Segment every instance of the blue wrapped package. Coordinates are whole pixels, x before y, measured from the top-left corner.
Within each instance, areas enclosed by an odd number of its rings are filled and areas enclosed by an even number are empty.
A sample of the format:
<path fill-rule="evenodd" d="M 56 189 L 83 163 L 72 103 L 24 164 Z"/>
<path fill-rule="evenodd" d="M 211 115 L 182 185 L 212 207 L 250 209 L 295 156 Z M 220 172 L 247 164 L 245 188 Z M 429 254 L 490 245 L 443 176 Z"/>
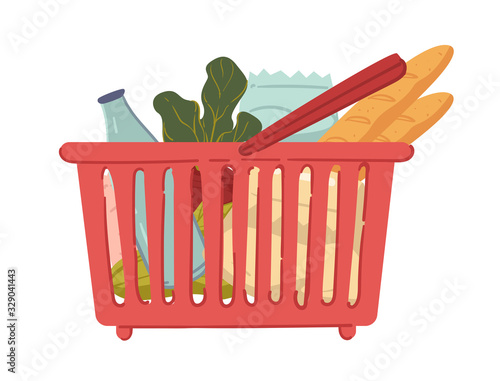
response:
<path fill-rule="evenodd" d="M 306 77 L 300 71 L 290 77 L 281 71 L 274 74 L 270 74 L 264 70 L 257 75 L 250 73 L 248 81 L 248 87 L 240 102 L 240 111 L 246 111 L 258 118 L 264 129 L 299 107 L 332 87 L 332 83 L 330 75 L 322 77 L 315 73 Z M 323 136 L 338 119 L 338 115 L 334 114 L 283 140 L 285 142 L 316 142 Z"/>

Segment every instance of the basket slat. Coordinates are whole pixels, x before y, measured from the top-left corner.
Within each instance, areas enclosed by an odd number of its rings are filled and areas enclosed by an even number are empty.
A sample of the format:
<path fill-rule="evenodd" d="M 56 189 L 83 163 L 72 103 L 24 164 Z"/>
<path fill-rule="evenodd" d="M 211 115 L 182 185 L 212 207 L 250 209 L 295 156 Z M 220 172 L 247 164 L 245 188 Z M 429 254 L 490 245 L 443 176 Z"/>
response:
<path fill-rule="evenodd" d="M 172 172 L 174 181 L 174 251 L 179 254 L 174 256 L 174 303 L 177 305 L 183 305 L 193 303 L 192 293 L 193 265 L 192 253 L 193 221 L 191 195 L 191 175 L 192 166 L 184 164 L 176 164 L 173 168 Z"/>
<path fill-rule="evenodd" d="M 247 235 L 248 211 L 249 167 L 242 164 L 236 170 L 234 175 L 233 188 L 233 238 L 232 236 L 234 258 L 233 293 L 233 303 L 237 305 L 242 302 L 246 303 L 247 299 L 245 288 L 246 269 Z"/>
<path fill-rule="evenodd" d="M 271 165 L 261 165 L 258 176 L 257 221 L 256 270 L 255 285 L 256 289 L 255 296 L 256 302 L 270 300 L 271 263 L 272 235 L 272 179 L 275 167 Z"/>
<path fill-rule="evenodd" d="M 223 198 L 222 187 L 222 165 L 215 163 L 211 163 L 200 167 L 202 182 L 205 247 L 205 273 L 206 285 L 205 291 L 206 303 L 213 305 L 223 305 L 222 298 L 222 273 L 223 243 L 222 236 L 223 232 L 222 205 Z"/>
<path fill-rule="evenodd" d="M 387 227 L 394 163 L 378 163 L 375 165 L 371 165 L 367 172 L 365 196 L 364 218 L 365 222 L 361 244 L 360 257 L 358 301 L 356 307 L 360 309 L 362 316 L 367 320 L 367 324 L 371 324 L 375 319 L 378 306 Z M 374 246 L 372 242 L 378 242 Z"/>
<path fill-rule="evenodd" d="M 354 240 L 356 209 L 359 171 L 358 173 L 359 163 L 342 163 L 338 178 L 337 228 L 336 251 L 335 263 L 334 293 L 333 302 L 343 304 L 348 304 L 348 299 Z"/>
<path fill-rule="evenodd" d="M 283 257 L 282 278 L 281 286 L 283 298 L 285 303 L 297 303 L 296 281 L 297 251 L 297 242 L 298 228 L 297 224 L 298 218 L 298 205 L 299 183 L 299 178 L 302 166 L 301 164 L 289 163 L 282 173 L 283 179 L 283 187 L 284 191 L 282 197 L 282 239 L 283 249 L 282 253 Z"/>
<path fill-rule="evenodd" d="M 153 304 L 165 302 L 164 285 L 164 276 L 163 272 L 164 266 L 164 248 L 163 241 L 165 200 L 164 195 L 164 176 L 165 170 L 163 165 L 148 165 L 145 169 L 145 188 L 147 227 L 148 243 L 151 301 Z"/>
<path fill-rule="evenodd" d="M 141 300 L 138 288 L 137 279 L 137 257 L 136 246 L 135 223 L 135 184 L 136 172 L 135 168 L 123 165 L 112 165 L 108 167 L 109 168 L 114 187 L 116 200 L 119 225 L 121 249 L 122 248 L 123 267 L 125 282 L 125 306 L 137 306 L 147 303 Z"/>
<path fill-rule="evenodd" d="M 103 187 L 103 180 L 104 166 L 87 165 L 83 164 L 78 166 L 78 171 L 80 186 L 82 205 L 83 211 L 96 211 L 93 213 L 84 213 L 84 222 L 85 226 L 91 278 L 95 310 L 100 312 L 97 315 L 100 322 L 106 320 L 105 313 L 110 310 L 110 306 L 118 307 L 115 301 L 111 272 L 109 250 L 106 223 L 106 208 Z"/>
<path fill-rule="evenodd" d="M 316 304 L 323 300 L 323 283 L 325 254 L 326 234 L 328 205 L 329 187 L 329 182 L 332 165 L 328 163 L 318 163 L 313 167 L 311 182 L 312 198 L 310 206 L 310 213 L 308 245 L 308 258 L 305 295 L 305 302 L 307 303 L 309 294 L 312 299 L 312 302 Z"/>

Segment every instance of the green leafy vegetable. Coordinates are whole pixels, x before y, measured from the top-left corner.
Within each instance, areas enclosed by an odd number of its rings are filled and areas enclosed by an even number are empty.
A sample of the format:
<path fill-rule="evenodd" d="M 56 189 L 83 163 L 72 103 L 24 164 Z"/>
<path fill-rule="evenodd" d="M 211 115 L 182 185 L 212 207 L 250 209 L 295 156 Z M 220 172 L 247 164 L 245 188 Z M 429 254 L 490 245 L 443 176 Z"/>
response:
<path fill-rule="evenodd" d="M 150 283 L 150 277 L 138 251 L 137 254 L 138 286 L 140 295 L 143 300 L 151 300 Z M 123 298 L 125 297 L 125 284 L 122 259 L 120 260 L 112 267 L 112 278 L 115 294 Z M 193 282 L 193 294 L 199 294 L 203 295 L 203 290 L 205 287 L 205 277 L 204 275 Z M 222 282 L 222 298 L 224 299 L 232 297 L 232 286 L 224 280 Z M 164 289 L 165 297 L 172 297 L 172 289 Z"/>
<path fill-rule="evenodd" d="M 240 112 L 237 117 L 237 123 L 234 129 L 224 132 L 220 134 L 217 140 L 219 142 L 242 142 L 247 140 L 261 131 L 262 127 L 261 123 L 255 123 L 256 118 L 252 115 L 246 112 Z"/>
<path fill-rule="evenodd" d="M 237 122 L 233 129 L 232 113 L 246 90 L 248 81 L 245 76 L 233 61 L 226 57 L 220 57 L 209 63 L 206 68 L 208 78 L 202 90 L 202 101 L 204 108 L 204 115 L 200 120 L 200 108 L 198 102 L 185 100 L 174 92 L 169 91 L 158 94 L 155 98 L 153 104 L 156 111 L 161 115 L 163 124 L 163 138 L 165 142 L 241 142 L 247 140 L 262 130 L 262 125 L 257 118 L 246 112 L 240 112 L 237 116 Z"/>
<path fill-rule="evenodd" d="M 236 106 L 246 90 L 247 86 L 247 80 L 245 76 L 232 60 L 224 57 L 220 57 L 209 63 L 206 68 L 208 78 L 202 90 L 202 102 L 205 110 L 202 122 L 210 142 L 211 141 L 220 141 L 219 136 L 230 133 L 233 128 L 232 114 Z"/>
<path fill-rule="evenodd" d="M 197 102 L 185 100 L 174 92 L 169 91 L 160 94 L 155 98 L 153 103 L 154 107 L 163 117 L 163 138 L 165 142 L 203 142 L 206 140 L 203 128 L 200 121 L 200 108 Z M 167 116 L 166 119 L 163 115 Z"/>
<path fill-rule="evenodd" d="M 156 96 L 153 103 L 156 110 L 163 110 L 164 114 L 169 115 L 168 124 L 163 120 L 163 135 L 164 141 L 171 141 L 187 142 L 192 141 L 203 142 L 205 139 L 204 132 L 199 118 L 200 108 L 197 102 L 185 100 L 174 92 L 168 91 Z"/>

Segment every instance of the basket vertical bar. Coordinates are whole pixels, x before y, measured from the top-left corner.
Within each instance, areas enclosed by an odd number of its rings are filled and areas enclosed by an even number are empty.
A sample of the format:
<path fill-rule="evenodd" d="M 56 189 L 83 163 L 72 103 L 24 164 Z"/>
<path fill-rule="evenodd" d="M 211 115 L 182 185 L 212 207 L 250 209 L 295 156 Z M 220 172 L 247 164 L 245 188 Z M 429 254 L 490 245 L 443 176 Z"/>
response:
<path fill-rule="evenodd" d="M 332 165 L 328 163 L 316 163 L 312 169 L 311 187 L 312 195 L 310 208 L 307 270 L 306 277 L 305 300 L 306 304 L 309 293 L 309 288 L 314 303 L 323 301 L 323 283 L 325 252 L 328 204 L 329 180 Z"/>
<path fill-rule="evenodd" d="M 115 189 L 116 201 L 120 235 L 120 240 L 122 251 L 123 267 L 125 282 L 125 305 L 137 307 L 144 303 L 141 298 L 138 287 L 137 270 L 137 260 L 135 222 L 135 197 L 136 169 L 126 165 L 114 165 L 109 167 L 110 172 Z"/>
<path fill-rule="evenodd" d="M 352 260 L 354 241 L 356 210 L 358 183 L 358 163 L 342 163 L 340 171 L 338 175 L 338 191 L 337 214 L 337 233 L 335 262 L 334 295 L 333 300 L 337 303 L 348 305 L 348 300 Z"/>
<path fill-rule="evenodd" d="M 272 234 L 272 179 L 275 167 L 270 165 L 260 165 L 257 199 L 257 234 L 256 257 L 255 298 L 256 302 L 262 301 L 270 299 L 271 265 Z"/>
<path fill-rule="evenodd" d="M 172 173 L 174 181 L 174 289 L 173 293 L 174 297 L 174 303 L 177 305 L 184 305 L 189 303 L 193 303 L 192 294 L 193 270 L 193 257 L 192 253 L 193 247 L 193 220 L 191 183 L 192 171 L 192 165 L 176 164 L 172 166 Z"/>
<path fill-rule="evenodd" d="M 378 306 L 387 228 L 393 175 L 394 163 L 388 162 L 371 164 L 368 170 L 366 182 L 364 216 L 365 222 L 361 243 L 359 273 L 360 285 L 358 296 L 357 308 L 362 309 L 368 309 L 366 315 L 373 312 L 370 321 L 375 319 Z"/>
<path fill-rule="evenodd" d="M 240 164 L 235 170 L 233 184 L 233 227 L 232 231 L 234 275 L 233 278 L 233 299 L 235 304 L 240 304 L 240 302 L 247 300 L 245 288 L 246 268 L 247 238 L 248 212 L 249 175 L 249 167 Z"/>
<path fill-rule="evenodd" d="M 282 249 L 283 262 L 281 278 L 281 292 L 283 299 L 290 303 L 296 303 L 296 276 L 297 256 L 298 216 L 298 203 L 300 166 L 292 162 L 287 162 L 282 174 L 283 178 L 282 213 L 282 239 L 283 251 Z"/>
<path fill-rule="evenodd" d="M 109 308 L 117 305 L 113 295 L 114 293 L 112 280 L 106 223 L 106 216 L 105 201 L 103 189 L 103 177 L 104 167 L 101 165 L 83 164 L 79 164 L 78 168 L 83 214 L 85 227 L 93 295 L 96 314 L 100 322 L 99 315 L 104 315 L 110 310 Z"/>
<path fill-rule="evenodd" d="M 165 170 L 163 166 L 153 165 L 148 165 L 145 169 L 145 190 L 146 204 L 149 265 L 151 303 L 155 304 L 165 302 L 164 284 L 164 276 L 163 272 L 164 264 L 164 247 L 163 242 L 164 220 L 165 203 L 164 194 L 164 176 Z"/>
<path fill-rule="evenodd" d="M 202 183 L 205 245 L 205 265 L 206 273 L 205 278 L 206 282 L 205 291 L 205 303 L 213 305 L 223 305 L 222 296 L 223 236 L 222 200 L 223 196 L 222 189 L 222 166 L 219 164 L 211 163 L 200 167 Z"/>

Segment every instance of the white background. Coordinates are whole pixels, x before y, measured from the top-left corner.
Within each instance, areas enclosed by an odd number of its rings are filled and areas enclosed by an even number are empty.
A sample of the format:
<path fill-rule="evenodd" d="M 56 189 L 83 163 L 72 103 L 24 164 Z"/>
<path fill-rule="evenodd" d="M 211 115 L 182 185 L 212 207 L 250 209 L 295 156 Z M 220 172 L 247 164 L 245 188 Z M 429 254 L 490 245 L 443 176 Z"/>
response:
<path fill-rule="evenodd" d="M 180 380 L 208 379 L 369 380 L 454 380 L 489 379 L 498 373 L 498 271 L 500 260 L 498 245 L 499 211 L 496 152 L 500 135 L 498 116 L 500 63 L 498 11 L 492 1 L 480 0 L 466 3 L 428 0 L 401 1 L 394 9 L 389 1 L 266 1 L 262 0 L 180 1 L 65 1 L 47 13 L 36 0 L 2 3 L 1 10 L 1 159 L 0 284 L 6 285 L 6 267 L 17 266 L 19 273 L 19 328 L 18 367 L 29 373 L 23 379 L 43 380 L 90 379 L 143 380 L 152 378 Z M 113 328 L 99 325 L 92 314 L 91 286 L 76 169 L 58 158 L 58 149 L 64 142 L 103 139 L 102 116 L 96 97 L 122 87 L 135 112 L 161 141 L 161 120 L 151 106 L 156 93 L 173 89 L 185 98 L 198 100 L 205 77 L 204 67 L 213 57 L 230 56 L 244 72 L 276 71 L 331 74 L 334 84 L 386 55 L 397 52 L 406 60 L 440 43 L 454 46 L 456 54 L 448 68 L 429 91 L 450 91 L 456 99 L 447 119 L 441 121 L 417 143 L 417 158 L 396 168 L 378 320 L 371 326 L 359 328 L 353 341 L 341 340 L 336 329 L 259 329 L 239 338 L 237 330 L 136 330 L 128 342 L 117 339 Z M 388 361 L 382 347 L 408 332 L 410 343 Z M 67 324 L 76 328 L 76 335 L 55 352 L 49 336 L 63 333 Z M 458 282 L 462 288 L 452 303 L 438 302 L 449 282 Z M 437 314 L 416 321 L 420 308 L 431 305 Z M 0 316 L 6 316 L 6 286 L 2 293 Z M 0 340 L 2 358 L 7 349 L 7 330 Z M 346 56 L 340 46 L 357 46 L 357 52 Z M 21 378 L 8 374 L 2 359 L 0 377 Z M 28 21 L 39 25 L 35 31 L 25 29 Z M 394 11 L 383 20 L 374 15 Z M 152 80 L 151 71 L 165 72 Z M 361 42 L 360 31 L 371 34 Z M 228 338 L 241 340 L 230 347 Z M 482 83 L 494 81 L 489 90 Z"/>

